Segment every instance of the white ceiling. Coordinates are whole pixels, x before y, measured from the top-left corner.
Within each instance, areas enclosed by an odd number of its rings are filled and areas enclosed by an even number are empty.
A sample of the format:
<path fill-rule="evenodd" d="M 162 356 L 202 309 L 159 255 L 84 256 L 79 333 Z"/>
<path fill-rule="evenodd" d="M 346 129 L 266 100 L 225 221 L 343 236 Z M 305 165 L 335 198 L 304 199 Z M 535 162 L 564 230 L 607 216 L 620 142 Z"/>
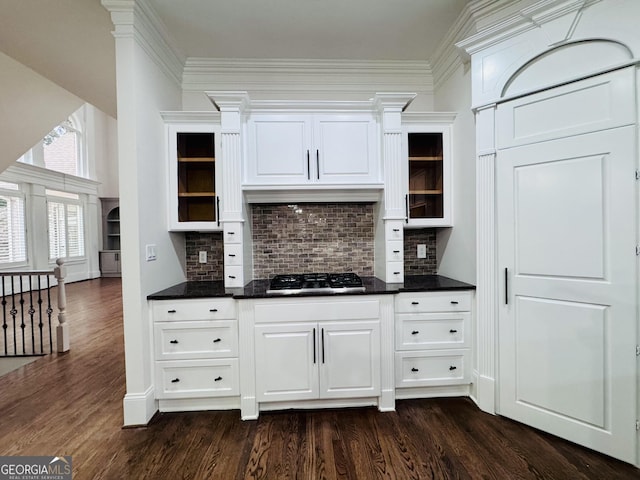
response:
<path fill-rule="evenodd" d="M 187 57 L 236 58 L 398 60 L 429 60 L 444 36 L 469 0 L 179 0 L 148 0 L 165 24 L 179 51 Z"/>
<path fill-rule="evenodd" d="M 176 49 L 186 57 L 236 58 L 399 60 L 429 60 L 446 33 L 469 0 L 148 0 L 164 23 Z M 112 115 L 116 113 L 115 62 L 114 41 L 109 13 L 101 6 L 100 0 L 0 0 L 0 50 L 76 95 Z"/>

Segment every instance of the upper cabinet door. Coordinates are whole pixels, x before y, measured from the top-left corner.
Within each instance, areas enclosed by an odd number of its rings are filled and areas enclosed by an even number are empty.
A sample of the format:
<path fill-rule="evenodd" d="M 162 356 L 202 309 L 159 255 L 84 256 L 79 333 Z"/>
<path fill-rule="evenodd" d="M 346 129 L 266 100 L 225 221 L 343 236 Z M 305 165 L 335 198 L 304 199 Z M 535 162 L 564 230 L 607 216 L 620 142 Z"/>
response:
<path fill-rule="evenodd" d="M 310 116 L 302 115 L 256 115 L 248 123 L 248 158 L 245 171 L 245 183 L 252 184 L 298 184 L 310 181 L 311 177 L 311 136 L 312 126 Z"/>
<path fill-rule="evenodd" d="M 219 213 L 220 208 L 219 197 L 219 159 L 215 154 L 220 151 L 218 144 L 219 140 L 218 129 L 215 125 L 191 124 L 167 125 L 168 149 L 168 172 L 169 184 L 168 213 L 169 231 L 203 231 L 220 230 Z"/>
<path fill-rule="evenodd" d="M 406 222 L 407 227 L 453 226 L 452 211 L 451 146 L 450 125 L 409 125 L 405 130 L 403 149 L 403 156 L 406 160 L 404 170 Z"/>
<path fill-rule="evenodd" d="M 248 153 L 245 163 L 245 185 L 350 185 L 376 183 L 380 182 L 380 173 L 376 134 L 376 123 L 371 113 L 350 115 L 324 114 L 253 114 L 248 123 L 248 136 L 247 141 Z"/>
<path fill-rule="evenodd" d="M 316 180 L 323 183 L 355 184 L 362 183 L 375 183 L 380 181 L 378 169 L 379 163 L 377 159 L 376 124 L 370 116 L 359 115 L 357 116 L 316 116 L 314 124 L 314 137 Z"/>

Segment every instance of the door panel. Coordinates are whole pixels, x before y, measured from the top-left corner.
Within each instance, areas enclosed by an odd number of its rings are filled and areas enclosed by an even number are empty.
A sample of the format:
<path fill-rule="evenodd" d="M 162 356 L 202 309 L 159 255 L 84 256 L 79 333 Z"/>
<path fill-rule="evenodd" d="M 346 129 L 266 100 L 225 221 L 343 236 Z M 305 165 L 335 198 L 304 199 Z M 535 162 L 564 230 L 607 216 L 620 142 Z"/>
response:
<path fill-rule="evenodd" d="M 316 345 L 316 324 L 301 323 L 303 324 L 288 323 L 284 324 L 256 325 L 255 330 L 255 342 L 256 356 L 259 360 L 256 364 L 256 385 L 258 401 L 276 401 L 314 399 L 318 397 L 318 367 Z"/>
<path fill-rule="evenodd" d="M 497 172 L 499 265 L 502 273 L 499 314 L 499 413 L 628 462 L 634 462 L 636 445 L 635 417 L 636 411 L 636 320 L 635 189 L 635 127 L 629 126 L 498 151 Z"/>
<path fill-rule="evenodd" d="M 379 322 L 337 323 L 328 322 L 321 325 L 321 363 L 320 388 L 321 398 L 346 398 L 376 396 L 380 395 L 380 345 Z"/>

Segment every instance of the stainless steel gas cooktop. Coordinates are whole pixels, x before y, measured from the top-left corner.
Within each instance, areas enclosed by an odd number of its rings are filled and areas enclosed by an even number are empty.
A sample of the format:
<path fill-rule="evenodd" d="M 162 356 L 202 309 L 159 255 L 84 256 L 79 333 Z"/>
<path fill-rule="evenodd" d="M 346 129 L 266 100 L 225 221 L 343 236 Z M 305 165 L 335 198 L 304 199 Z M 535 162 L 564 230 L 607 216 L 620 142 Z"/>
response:
<path fill-rule="evenodd" d="M 337 293 L 360 292 L 366 291 L 361 278 L 356 274 L 352 272 L 345 273 L 318 273 L 296 274 L 284 274 L 274 276 L 266 293 L 271 294 L 281 294 L 285 295 L 289 294 L 310 293 Z"/>

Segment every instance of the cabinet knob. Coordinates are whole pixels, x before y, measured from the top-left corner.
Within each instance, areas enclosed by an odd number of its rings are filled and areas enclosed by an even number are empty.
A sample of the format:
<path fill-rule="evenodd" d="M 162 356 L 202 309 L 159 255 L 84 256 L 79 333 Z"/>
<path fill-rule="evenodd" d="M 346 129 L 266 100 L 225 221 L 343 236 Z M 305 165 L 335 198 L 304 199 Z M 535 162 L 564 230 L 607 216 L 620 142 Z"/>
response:
<path fill-rule="evenodd" d="M 173 344 L 177 344 L 179 343 L 178 340 L 174 339 L 175 340 L 171 340 L 169 343 Z"/>
<path fill-rule="evenodd" d="M 411 332 L 412 335 L 416 335 L 420 332 L 416 330 L 415 330 Z"/>
<path fill-rule="evenodd" d="M 167 313 L 176 313 L 176 310 L 174 309 L 170 310 L 168 310 Z"/>
<path fill-rule="evenodd" d="M 222 378 L 223 377 L 219 376 L 215 378 L 214 381 L 217 382 L 222 380 Z"/>
<path fill-rule="evenodd" d="M 212 308 L 214 309 L 210 309 L 209 311 L 214 313 L 218 311 L 218 309 Z"/>
<path fill-rule="evenodd" d="M 213 340 L 213 343 L 217 343 L 221 341 L 221 338 L 217 338 Z"/>
<path fill-rule="evenodd" d="M 179 378 L 176 378 L 172 380 L 171 379 L 171 383 L 178 383 L 180 381 Z"/>
<path fill-rule="evenodd" d="M 458 368 L 455 366 L 450 366 L 449 369 L 451 371 L 455 370 Z"/>
<path fill-rule="evenodd" d="M 414 367 L 410 370 L 413 372 L 417 372 L 420 370 Z"/>

